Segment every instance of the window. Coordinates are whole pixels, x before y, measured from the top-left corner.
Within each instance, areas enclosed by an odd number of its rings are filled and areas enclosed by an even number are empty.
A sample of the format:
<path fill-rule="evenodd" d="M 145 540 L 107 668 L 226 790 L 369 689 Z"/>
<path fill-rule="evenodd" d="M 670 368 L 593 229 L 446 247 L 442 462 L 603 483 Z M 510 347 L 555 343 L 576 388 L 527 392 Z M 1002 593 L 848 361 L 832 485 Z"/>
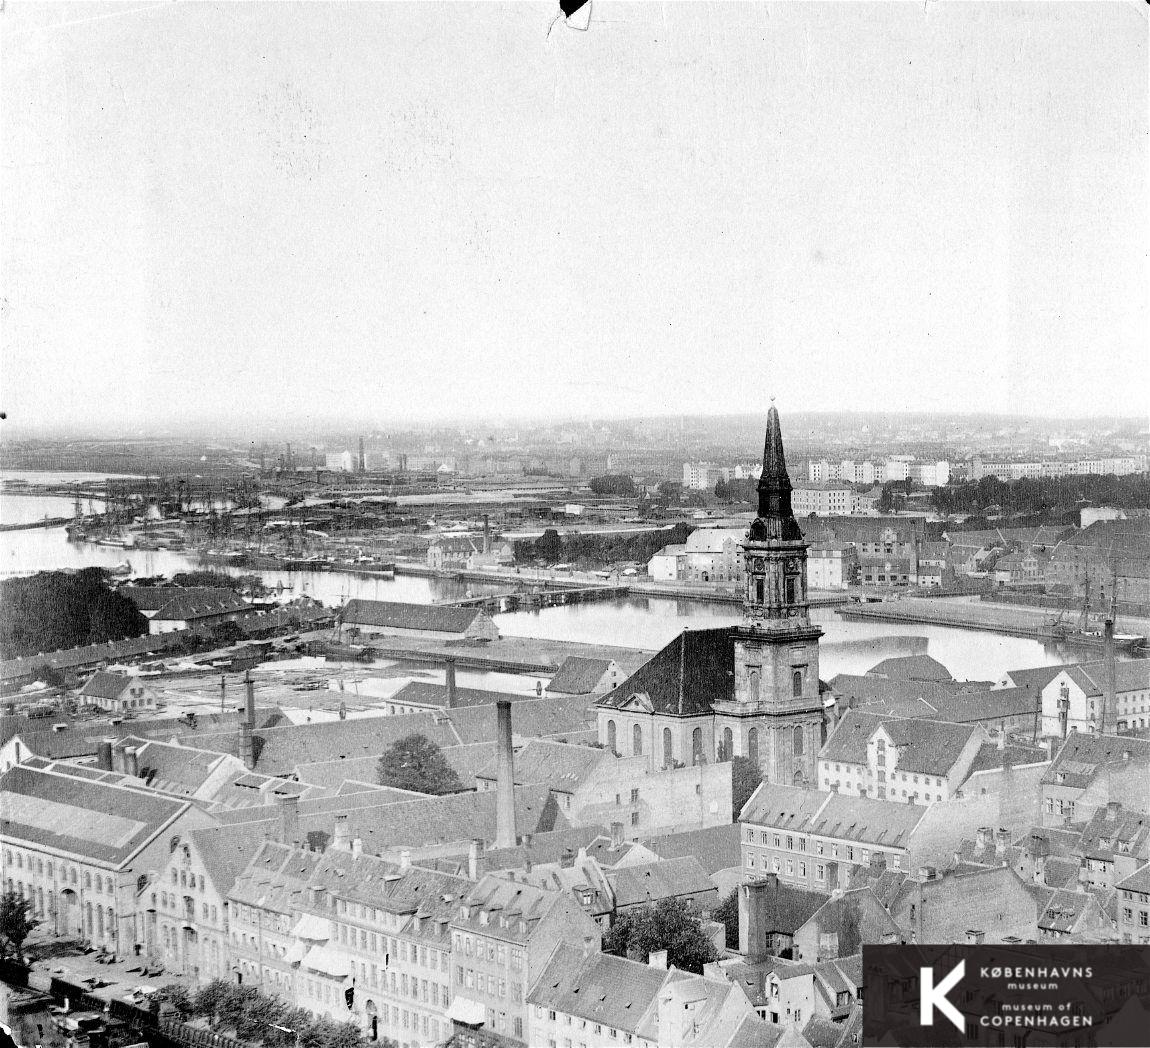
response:
<path fill-rule="evenodd" d="M 632 749 L 634 755 L 641 755 L 643 750 L 642 730 L 640 724 L 634 724 L 632 734 Z"/>
<path fill-rule="evenodd" d="M 664 766 L 669 766 L 673 763 L 672 734 L 670 728 L 663 728 L 663 760 Z"/>
<path fill-rule="evenodd" d="M 607 746 L 608 750 L 614 753 L 616 751 L 617 733 L 616 725 L 614 719 L 609 719 L 607 723 Z"/>
<path fill-rule="evenodd" d="M 703 763 L 703 755 L 702 732 L 701 728 L 696 727 L 692 733 L 692 764 L 697 765 Z"/>
<path fill-rule="evenodd" d="M 639 803 L 639 788 L 631 788 L 630 800 L 632 804 Z"/>
<path fill-rule="evenodd" d="M 639 812 L 632 812 L 630 817 L 631 827 L 638 827 L 639 823 Z"/>
<path fill-rule="evenodd" d="M 794 697 L 801 697 L 803 688 L 803 675 L 801 669 L 795 669 L 792 674 L 792 692 Z M 801 728 L 796 728 L 796 730 L 801 732 Z"/>

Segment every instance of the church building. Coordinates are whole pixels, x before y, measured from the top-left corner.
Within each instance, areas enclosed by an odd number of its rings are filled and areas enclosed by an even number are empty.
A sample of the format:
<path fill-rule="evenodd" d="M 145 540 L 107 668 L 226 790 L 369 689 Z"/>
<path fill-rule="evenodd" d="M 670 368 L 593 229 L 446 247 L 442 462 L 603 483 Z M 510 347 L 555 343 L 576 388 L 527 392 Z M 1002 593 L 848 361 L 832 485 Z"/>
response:
<path fill-rule="evenodd" d="M 620 755 L 646 754 L 653 769 L 721 761 L 738 754 L 751 758 L 769 782 L 813 786 L 817 780 L 817 756 L 825 737 L 823 693 L 828 687 L 819 681 L 819 628 L 810 622 L 807 592 L 807 548 L 791 507 L 791 484 L 786 468 L 778 412 L 772 404 L 768 416 L 762 473 L 758 485 L 758 511 L 740 548 L 746 575 L 742 622 L 734 627 L 685 631 L 610 693 L 596 702 L 599 742 Z"/>

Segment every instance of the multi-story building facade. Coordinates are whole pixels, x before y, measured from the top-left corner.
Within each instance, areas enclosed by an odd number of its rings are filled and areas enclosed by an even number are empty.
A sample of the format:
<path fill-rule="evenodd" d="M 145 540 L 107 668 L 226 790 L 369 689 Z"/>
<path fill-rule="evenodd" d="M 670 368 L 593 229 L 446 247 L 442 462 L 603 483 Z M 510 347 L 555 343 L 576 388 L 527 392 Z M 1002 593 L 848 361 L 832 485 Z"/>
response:
<path fill-rule="evenodd" d="M 859 577 L 859 560 L 857 550 L 853 544 L 832 541 L 812 544 L 808 557 L 808 575 L 811 590 L 843 590 L 857 584 Z"/>
<path fill-rule="evenodd" d="M 31 902 L 31 913 L 57 938 L 83 938 L 107 950 L 124 956 L 145 941 L 142 915 L 137 913 L 137 895 L 148 882 L 149 873 L 164 866 L 172 849 L 192 831 L 212 825 L 215 820 L 188 802 L 167 797 L 134 785 L 128 776 L 86 768 L 44 770 L 17 764 L 0 777 L 0 809 L 3 813 L 3 828 L 0 834 L 0 873 L 5 889 L 16 891 Z"/>
<path fill-rule="evenodd" d="M 1147 727 L 1150 723 L 1150 658 L 1125 661 L 1116 661 L 1114 665 L 1115 709 L 1107 711 L 1103 710 L 1108 684 L 1108 670 L 1106 664 L 1101 662 L 1069 665 L 1062 668 L 1041 689 L 1041 732 L 1043 736 L 1064 740 L 1072 732 L 1124 731 Z"/>
<path fill-rule="evenodd" d="M 829 893 L 839 885 L 849 883 L 854 870 L 881 859 L 890 870 L 912 871 L 923 865 L 939 866 L 953 855 L 954 841 L 998 817 L 998 801 L 988 796 L 919 806 L 907 801 L 879 800 L 765 782 L 758 788 L 741 813 L 744 880 L 752 880 L 774 872 L 783 883 L 810 890 Z"/>
<path fill-rule="evenodd" d="M 1143 866 L 1117 884 L 1118 899 L 1117 904 L 1117 926 L 1121 943 L 1142 944 L 1150 944 L 1150 864 Z"/>
<path fill-rule="evenodd" d="M 966 778 L 988 736 L 979 726 L 922 719 L 889 717 L 850 709 L 839 722 L 819 754 L 819 787 L 851 796 L 898 800 L 913 803 L 926 803 L 950 800 Z"/>
<path fill-rule="evenodd" d="M 853 498 L 855 489 L 848 483 L 827 481 L 819 483 L 796 484 L 793 493 L 793 510 L 801 518 L 813 513 L 821 516 L 854 514 Z"/>
<path fill-rule="evenodd" d="M 601 945 L 600 931 L 592 917 L 583 910 L 570 891 L 553 891 L 506 877 L 485 875 L 462 900 L 451 923 L 453 979 L 453 1019 L 466 1027 L 481 1027 L 499 1043 L 522 1045 L 528 1043 L 528 991 L 540 975 L 556 946 L 562 942 L 578 942 L 590 952 L 597 952 Z"/>

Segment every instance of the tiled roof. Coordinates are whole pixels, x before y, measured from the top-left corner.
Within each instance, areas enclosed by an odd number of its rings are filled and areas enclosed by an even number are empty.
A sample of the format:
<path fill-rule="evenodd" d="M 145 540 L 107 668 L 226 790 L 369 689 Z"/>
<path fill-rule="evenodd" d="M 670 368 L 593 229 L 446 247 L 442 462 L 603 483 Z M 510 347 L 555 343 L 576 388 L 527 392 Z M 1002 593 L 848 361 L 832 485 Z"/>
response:
<path fill-rule="evenodd" d="M 460 909 L 452 919 L 453 925 L 464 928 L 485 929 L 485 934 L 522 942 L 528 941 L 534 930 L 534 922 L 543 918 L 567 897 L 567 893 L 492 874 L 485 874 L 469 892 L 464 901 L 468 910 L 468 916 Z M 472 906 L 479 907 L 473 915 L 469 914 Z M 520 921 L 527 923 L 525 928 L 520 925 Z M 493 921 L 492 915 L 499 919 Z"/>
<path fill-rule="evenodd" d="M 722 825 L 647 838 L 642 844 L 661 858 L 668 859 L 683 856 L 694 856 L 711 876 L 722 870 L 740 867 L 742 862 L 739 824 Z"/>
<path fill-rule="evenodd" d="M 248 865 L 263 843 L 263 836 L 252 832 L 250 825 L 213 827 L 194 831 L 188 835 L 188 839 L 200 856 L 208 875 L 218 892 L 225 897 L 232 888 L 236 879 Z"/>
<path fill-rule="evenodd" d="M 0 678 L 5 680 L 18 678 L 45 666 L 60 669 L 68 669 L 120 661 L 141 655 L 165 651 L 179 647 L 188 635 L 181 630 L 170 633 L 143 636 L 28 656 L 0 662 Z"/>
<path fill-rule="evenodd" d="M 599 707 L 623 708 L 635 694 L 647 698 L 655 712 L 680 716 L 696 716 L 710 713 L 714 702 L 732 700 L 734 692 L 734 650 L 731 627 L 701 630 L 685 630 L 614 690 L 596 702 Z"/>
<path fill-rule="evenodd" d="M 557 862 L 569 851 L 576 853 L 581 849 L 585 849 L 604 833 L 604 828 L 596 826 L 581 826 L 540 833 L 532 835 L 530 844 L 522 843 L 512 848 L 489 848 L 480 854 L 480 866 L 486 873 L 522 869 L 530 862 L 532 866 L 540 866 Z"/>
<path fill-rule="evenodd" d="M 1008 676 L 1017 688 L 1035 689 L 1039 691 L 1046 687 L 1064 667 L 1059 665 L 1028 668 L 1008 671 Z"/>
<path fill-rule="evenodd" d="M 516 784 L 536 783 L 545 784 L 555 791 L 572 792 L 603 762 L 617 760 L 605 750 L 532 738 L 514 757 L 514 780 Z M 497 757 L 493 756 L 492 760 L 477 774 L 477 778 L 492 780 L 497 779 Z"/>
<path fill-rule="evenodd" d="M 1117 883 L 1115 888 L 1139 892 L 1145 894 L 1150 894 L 1150 863 L 1140 867 L 1127 877 Z"/>
<path fill-rule="evenodd" d="M 181 587 L 171 586 L 159 587 L 137 586 L 120 586 L 117 592 L 131 600 L 141 612 L 157 612 L 176 599 L 187 598 L 199 603 L 219 603 L 237 599 L 236 592 L 225 587 Z"/>
<path fill-rule="evenodd" d="M 948 682 L 953 681 L 953 676 L 944 665 L 928 655 L 919 654 L 884 659 L 867 671 L 867 675 L 883 677 L 891 679 L 939 681 Z"/>
<path fill-rule="evenodd" d="M 644 1016 L 656 1005 L 658 994 L 668 973 L 664 970 L 609 954 L 594 952 L 585 958 L 579 947 L 560 942 L 527 997 L 528 1003 L 597 1023 L 631 1035 L 638 1033 Z"/>
<path fill-rule="evenodd" d="M 610 660 L 569 656 L 560 665 L 558 670 L 547 686 L 548 692 L 585 695 L 590 694 L 599 683 L 610 667 Z"/>
<path fill-rule="evenodd" d="M 768 886 L 768 897 L 765 904 L 766 916 L 766 926 L 764 930 L 767 934 L 793 935 L 809 921 L 828 901 L 828 896 L 824 893 L 798 888 L 779 881 L 778 877 L 772 875 L 762 879 Z"/>
<path fill-rule="evenodd" d="M 1081 788 L 1089 784 L 1101 767 L 1113 768 L 1127 764 L 1144 769 L 1150 762 L 1150 740 L 1129 736 L 1093 735 L 1073 731 L 1056 755 L 1051 766 L 1043 776 L 1042 784 L 1057 784 Z"/>
<path fill-rule="evenodd" d="M 1150 659 L 1115 660 L 1115 671 L 1116 691 L 1121 692 L 1143 689 L 1150 689 Z M 1061 667 L 1082 689 L 1087 696 L 1101 696 L 1106 686 L 1107 674 L 1105 662 L 1092 662 Z"/>
<path fill-rule="evenodd" d="M 779 784 L 764 783 L 754 793 L 740 815 L 740 822 L 786 830 L 803 831 L 823 836 L 891 847 L 906 846 L 908 838 L 927 810 L 922 806 L 813 790 Z"/>
<path fill-rule="evenodd" d="M 51 848 L 92 860 L 121 865 L 188 808 L 186 803 L 147 791 L 31 769 L 17 764 L 0 778 L 0 825 L 4 838 L 16 843 Z"/>
<path fill-rule="evenodd" d="M 514 735 L 520 737 L 559 737 L 581 732 L 594 722 L 594 716 L 585 696 L 559 696 L 516 703 L 512 709 L 512 726 Z M 441 716 L 445 717 L 453 727 L 460 743 L 488 742 L 496 738 L 496 707 L 490 704 L 447 710 Z"/>
<path fill-rule="evenodd" d="M 464 633 L 481 613 L 481 609 L 380 601 L 354 598 L 348 601 L 339 618 L 346 625 L 358 625 L 451 633 Z"/>
<path fill-rule="evenodd" d="M 101 670 L 96 672 L 85 684 L 79 693 L 82 697 L 112 700 L 117 699 L 123 691 L 129 687 L 134 679 L 125 675 Z"/>
<path fill-rule="evenodd" d="M 152 617 L 153 621 L 189 621 L 250 610 L 249 605 L 229 590 L 227 596 L 213 597 L 201 597 L 185 594 L 178 595 L 163 605 Z"/>
<path fill-rule="evenodd" d="M 1049 753 L 1040 747 L 1030 747 L 1011 744 L 999 749 L 996 743 L 990 742 L 982 745 L 971 766 L 970 773 L 1001 768 L 1007 766 L 1015 766 L 1041 763 L 1049 760 Z"/>
<path fill-rule="evenodd" d="M 411 681 L 398 690 L 388 701 L 389 703 L 418 705 L 435 707 L 448 709 L 448 690 L 446 685 L 425 681 Z M 537 696 L 480 689 L 457 687 L 455 697 L 455 708 L 495 703 L 501 700 L 516 702 L 537 701 Z"/>
<path fill-rule="evenodd" d="M 843 717 L 820 752 L 819 761 L 839 761 L 858 764 L 866 763 L 868 741 L 881 725 L 898 749 L 898 770 L 939 776 L 948 774 L 971 735 L 973 727 L 940 721 L 882 717 L 852 709 Z"/>
<path fill-rule="evenodd" d="M 1094 898 L 1089 894 L 1059 889 L 1052 892 L 1038 919 L 1039 928 L 1057 931 L 1071 931 L 1080 920 Z"/>
<path fill-rule="evenodd" d="M 606 876 L 613 889 L 617 908 L 658 902 L 662 899 L 716 891 L 705 869 L 693 855 L 639 865 L 619 867 L 607 871 Z"/>

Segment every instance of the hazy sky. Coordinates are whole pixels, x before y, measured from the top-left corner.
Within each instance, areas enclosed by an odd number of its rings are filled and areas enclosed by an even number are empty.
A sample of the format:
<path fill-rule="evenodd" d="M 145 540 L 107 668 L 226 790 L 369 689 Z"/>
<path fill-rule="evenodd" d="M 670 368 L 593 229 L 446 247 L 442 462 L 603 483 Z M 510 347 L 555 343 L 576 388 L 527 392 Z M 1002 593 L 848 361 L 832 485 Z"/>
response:
<path fill-rule="evenodd" d="M 723 413 L 763 409 L 771 392 L 789 409 L 992 410 L 1057 414 L 1148 411 L 1147 15 L 1143 3 L 633 4 L 595 0 L 589 32 L 554 25 L 552 3 L 488 4 L 7 4 L 0 16 L 2 36 L 3 406 L 15 422 L 123 421 L 131 429 L 184 416 L 396 419 L 456 415 Z"/>

